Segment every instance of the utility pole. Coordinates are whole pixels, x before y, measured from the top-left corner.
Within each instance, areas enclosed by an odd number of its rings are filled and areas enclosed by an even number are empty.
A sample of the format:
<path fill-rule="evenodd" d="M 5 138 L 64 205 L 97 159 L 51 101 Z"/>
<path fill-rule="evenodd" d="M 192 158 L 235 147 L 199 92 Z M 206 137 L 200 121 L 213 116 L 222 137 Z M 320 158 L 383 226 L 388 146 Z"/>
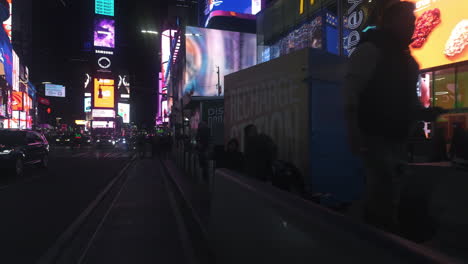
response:
<path fill-rule="evenodd" d="M 221 96 L 221 92 L 220 77 L 220 70 L 218 65 L 217 68 L 217 74 L 218 80 L 217 84 L 218 92 L 218 96 Z"/>

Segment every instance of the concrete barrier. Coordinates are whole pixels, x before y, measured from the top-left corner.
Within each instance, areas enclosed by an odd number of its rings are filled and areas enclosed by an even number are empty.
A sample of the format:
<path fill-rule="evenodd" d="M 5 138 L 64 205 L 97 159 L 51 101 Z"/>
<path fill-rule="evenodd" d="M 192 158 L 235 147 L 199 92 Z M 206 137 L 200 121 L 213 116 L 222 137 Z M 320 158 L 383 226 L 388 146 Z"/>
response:
<path fill-rule="evenodd" d="M 283 263 L 423 263 L 462 263 L 411 242 L 366 226 L 355 221 L 265 184 L 242 176 L 233 172 L 221 169 L 217 170 L 214 178 L 208 232 L 210 242 L 216 255 L 216 263 L 230 264 L 247 263 L 266 263 L 270 264 Z"/>

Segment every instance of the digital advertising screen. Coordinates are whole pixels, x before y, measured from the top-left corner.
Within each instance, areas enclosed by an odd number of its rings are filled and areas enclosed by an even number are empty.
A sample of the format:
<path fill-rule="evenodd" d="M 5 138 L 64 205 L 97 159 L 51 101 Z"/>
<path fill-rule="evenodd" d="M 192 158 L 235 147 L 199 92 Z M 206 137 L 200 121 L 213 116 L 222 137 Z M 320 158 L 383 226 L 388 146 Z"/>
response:
<path fill-rule="evenodd" d="M 24 94 L 25 93 L 21 92 L 14 91 L 12 94 L 12 106 L 11 106 L 13 111 L 22 111 L 24 107 Z"/>
<path fill-rule="evenodd" d="M 14 50 L 12 52 L 13 57 L 13 61 L 12 82 L 12 86 L 14 91 L 19 91 L 19 86 L 20 82 L 19 78 L 20 70 L 20 61 L 18 56 Z"/>
<path fill-rule="evenodd" d="M 112 121 L 92 121 L 92 128 L 113 128 L 115 127 L 115 123 Z"/>
<path fill-rule="evenodd" d="M 412 54 L 420 65 L 420 69 L 425 69 L 439 66 L 468 60 L 468 1 L 440 0 L 435 1 L 427 0 L 408 0 L 416 4 L 415 14 L 417 19 L 415 31 L 413 37 L 413 41 L 410 46 Z"/>
<path fill-rule="evenodd" d="M 6 2 L 5 4 L 9 7 L 7 7 L 9 15 L 7 19 L 3 21 L 3 28 L 8 36 L 11 43 L 12 35 L 12 1 L 14 0 L 6 0 Z"/>
<path fill-rule="evenodd" d="M 118 115 L 122 117 L 123 119 L 123 123 L 127 124 L 130 123 L 130 104 L 120 103 L 118 105 Z"/>
<path fill-rule="evenodd" d="M 115 118 L 115 111 L 110 109 L 93 109 L 92 112 L 93 119 L 94 117 L 103 118 Z"/>
<path fill-rule="evenodd" d="M 115 22 L 113 19 L 101 18 L 95 18 L 94 23 L 94 46 L 99 47 L 115 48 Z"/>
<path fill-rule="evenodd" d="M 5 75 L 6 81 L 10 84 L 14 83 L 13 82 L 13 75 L 12 46 L 10 42 L 10 40 L 7 35 L 4 31 L 0 31 L 0 73 L 1 75 Z"/>
<path fill-rule="evenodd" d="M 95 0 L 95 14 L 103 15 L 108 16 L 114 16 L 114 0 Z"/>
<path fill-rule="evenodd" d="M 224 76 L 252 66 L 256 64 L 257 54 L 257 38 L 255 34 L 243 33 L 202 28 L 194 27 L 186 27 L 186 56 L 185 81 L 184 93 L 188 93 L 192 91 L 194 96 L 213 96 L 218 95 L 218 90 L 217 86 L 218 80 L 218 66 L 219 68 L 219 77 L 221 88 L 224 87 Z"/>
<path fill-rule="evenodd" d="M 115 104 L 114 99 L 115 88 L 114 87 L 114 80 L 110 79 L 99 79 L 95 78 L 94 81 L 94 107 L 101 108 L 114 108 Z"/>
<path fill-rule="evenodd" d="M 206 0 L 205 16 L 206 14 L 207 16 L 210 12 L 218 10 L 227 11 L 231 11 L 239 13 L 250 14 L 256 15 L 262 9 L 261 0 L 222 0 L 224 1 L 216 0 Z"/>
<path fill-rule="evenodd" d="M 55 97 L 65 97 L 66 95 L 65 90 L 65 86 L 61 85 L 53 84 L 45 84 L 45 94 L 46 96 Z"/>
<path fill-rule="evenodd" d="M 85 97 L 84 100 L 84 112 L 89 113 L 87 112 L 91 112 L 92 108 L 92 98 L 90 97 Z"/>

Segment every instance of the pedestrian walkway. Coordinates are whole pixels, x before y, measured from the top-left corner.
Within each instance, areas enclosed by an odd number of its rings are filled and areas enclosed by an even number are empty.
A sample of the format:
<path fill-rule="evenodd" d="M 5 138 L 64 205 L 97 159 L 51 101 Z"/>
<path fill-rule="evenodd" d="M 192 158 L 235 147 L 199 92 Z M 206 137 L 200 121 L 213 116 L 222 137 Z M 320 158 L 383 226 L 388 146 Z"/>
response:
<path fill-rule="evenodd" d="M 91 241 L 82 263 L 137 263 L 141 264 L 148 263 L 189 263 L 184 253 L 183 246 L 184 242 L 179 228 L 175 209 L 163 175 L 163 170 L 159 161 L 155 159 L 138 160 L 132 169 L 127 180 L 102 222 Z"/>

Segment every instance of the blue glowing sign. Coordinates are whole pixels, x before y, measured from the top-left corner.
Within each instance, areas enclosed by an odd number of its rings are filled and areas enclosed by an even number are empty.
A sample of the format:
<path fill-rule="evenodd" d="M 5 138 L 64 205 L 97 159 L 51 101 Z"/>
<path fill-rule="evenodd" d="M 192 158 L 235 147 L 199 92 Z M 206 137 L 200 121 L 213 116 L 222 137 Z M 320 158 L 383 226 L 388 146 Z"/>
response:
<path fill-rule="evenodd" d="M 110 16 L 114 16 L 114 0 L 95 0 L 95 13 L 101 15 Z"/>
<path fill-rule="evenodd" d="M 251 1 L 253 0 L 206 0 L 205 16 L 211 12 L 216 10 L 229 11 L 246 14 L 254 14 L 258 13 L 261 9 L 261 1 L 257 0 Z"/>

